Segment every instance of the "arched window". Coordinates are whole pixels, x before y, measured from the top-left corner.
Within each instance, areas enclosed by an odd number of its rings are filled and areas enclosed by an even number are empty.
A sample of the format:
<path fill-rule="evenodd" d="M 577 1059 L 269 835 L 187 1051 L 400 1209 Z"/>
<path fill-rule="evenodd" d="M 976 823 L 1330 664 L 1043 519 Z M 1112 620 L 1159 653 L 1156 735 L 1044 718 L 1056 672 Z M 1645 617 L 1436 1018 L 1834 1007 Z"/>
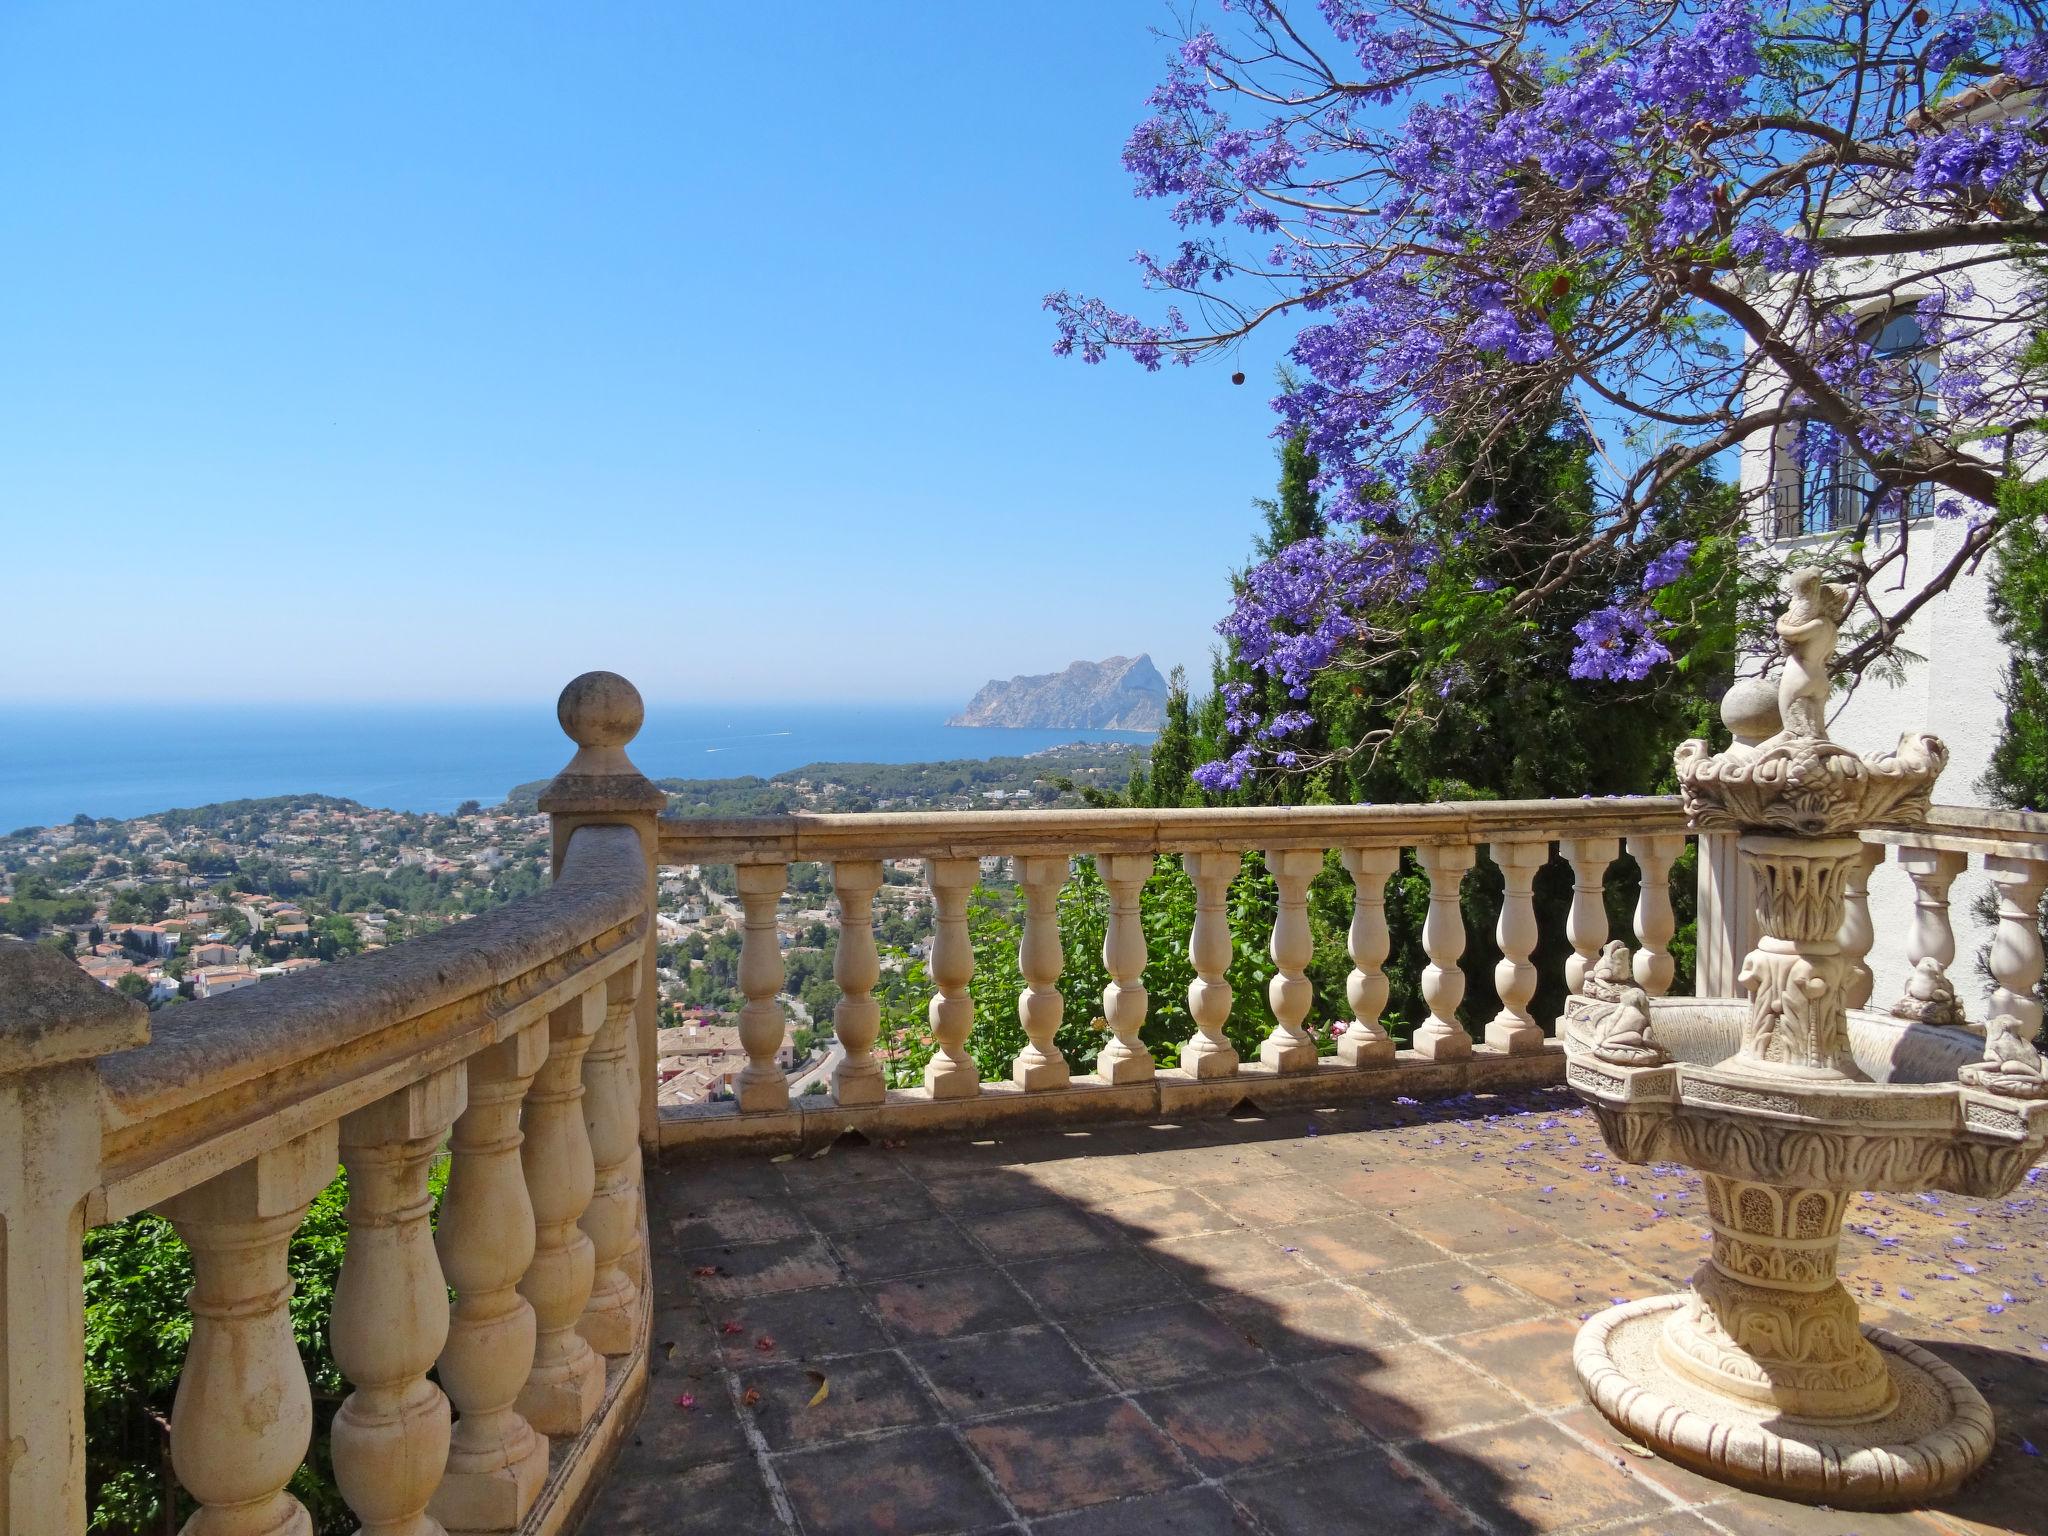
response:
<path fill-rule="evenodd" d="M 1793 494 L 1779 497 L 1778 538 L 1830 532 L 1861 523 L 1877 490 L 1877 476 L 1852 448 L 1842 443 L 1826 461 L 1804 465 L 1797 482 L 1784 488 Z M 1936 410 L 1934 349 L 1927 341 L 1914 306 L 1895 309 L 1864 327 L 1863 336 L 1879 360 L 1906 359 L 1905 379 L 1908 398 L 1899 403 L 1924 418 Z M 1933 511 L 1933 485 L 1924 483 L 1910 487 L 1890 505 L 1878 508 L 1877 521 L 1881 524 L 1926 517 Z"/>

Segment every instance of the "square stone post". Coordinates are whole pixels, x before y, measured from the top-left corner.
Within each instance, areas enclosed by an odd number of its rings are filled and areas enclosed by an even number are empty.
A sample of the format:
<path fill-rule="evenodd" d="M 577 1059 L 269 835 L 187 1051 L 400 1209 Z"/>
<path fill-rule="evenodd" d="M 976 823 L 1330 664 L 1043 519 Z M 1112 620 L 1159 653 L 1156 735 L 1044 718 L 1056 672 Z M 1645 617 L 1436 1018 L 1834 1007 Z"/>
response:
<path fill-rule="evenodd" d="M 98 984 L 57 951 L 13 940 L 0 940 L 0 1233 L 0 1528 L 0 1536 L 82 1536 L 86 1523 L 85 1484 L 82 1244 L 86 1198 L 99 1183 L 102 1107 L 97 1057 L 148 1043 L 149 1031 L 144 1007 Z"/>
<path fill-rule="evenodd" d="M 598 671 L 579 675 L 564 688 L 557 703 L 558 721 L 579 750 L 539 797 L 538 805 L 551 819 L 552 874 L 559 876 L 572 832 L 584 825 L 628 825 L 639 835 L 646 867 L 643 949 L 635 1008 L 634 1049 L 628 1054 L 635 1071 L 640 1144 L 650 1155 L 659 1152 L 656 1062 L 659 1004 L 656 970 L 657 935 L 655 919 L 658 866 L 658 817 L 666 806 L 666 794 L 644 777 L 623 750 L 638 732 L 645 716 L 641 696 L 630 682 L 614 673 Z"/>
<path fill-rule="evenodd" d="M 1739 979 L 1745 959 L 1761 935 L 1756 920 L 1756 898 L 1752 875 L 1739 856 L 1735 832 L 1703 831 L 1698 834 L 1697 895 L 1697 937 L 1695 996 L 1732 999 L 1746 995 Z"/>

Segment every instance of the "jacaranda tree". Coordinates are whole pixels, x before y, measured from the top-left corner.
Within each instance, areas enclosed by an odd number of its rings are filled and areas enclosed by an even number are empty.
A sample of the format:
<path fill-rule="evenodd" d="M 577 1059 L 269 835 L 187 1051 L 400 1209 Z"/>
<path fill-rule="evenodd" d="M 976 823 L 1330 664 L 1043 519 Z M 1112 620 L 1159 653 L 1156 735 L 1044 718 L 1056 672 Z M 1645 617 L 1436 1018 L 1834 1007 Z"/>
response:
<path fill-rule="evenodd" d="M 1224 630 L 1236 653 L 1302 701 L 1331 669 L 1372 670 L 1404 637 L 1383 618 L 1443 545 L 1413 537 L 1416 487 L 1446 497 L 1436 443 L 1455 443 L 1476 464 L 1561 407 L 1593 441 L 1599 467 L 1591 522 L 1530 555 L 1509 609 L 1526 613 L 1583 592 L 1589 561 L 1614 571 L 1613 584 L 1573 620 L 1577 676 L 1642 680 L 1671 658 L 1656 596 L 1685 570 L 1698 541 L 1659 523 L 1676 487 L 1741 448 L 1769 467 L 1727 502 L 1731 541 L 1766 515 L 1760 501 L 1823 479 L 1838 502 L 1826 559 L 1857 593 L 1839 669 L 1853 675 L 1893 653 L 1905 622 L 2003 537 L 2021 503 L 1998 491 L 2041 410 L 2015 360 L 2048 307 L 2030 252 L 2047 237 L 2048 140 L 2033 96 L 2048 76 L 2048 21 L 2035 3 L 1924 6 L 1898 0 L 1222 0 L 1213 19 L 1191 16 L 1123 156 L 1142 196 L 1166 199 L 1186 236 L 1172 254 L 1137 257 L 1158 309 L 1141 315 L 1066 291 L 1051 295 L 1060 352 L 1095 361 L 1120 350 L 1148 369 L 1231 350 L 1261 326 L 1294 328 L 1277 430 L 1317 460 L 1327 531 L 1283 546 L 1247 574 Z M 1214 787 L 1287 746 L 1308 715 L 1299 707 L 1241 719 L 1233 758 L 1205 770 Z M 1952 559 L 1906 563 L 1907 539 L 1869 536 L 1909 507 L 1964 521 Z M 1889 316 L 1916 322 L 1906 346 Z"/>

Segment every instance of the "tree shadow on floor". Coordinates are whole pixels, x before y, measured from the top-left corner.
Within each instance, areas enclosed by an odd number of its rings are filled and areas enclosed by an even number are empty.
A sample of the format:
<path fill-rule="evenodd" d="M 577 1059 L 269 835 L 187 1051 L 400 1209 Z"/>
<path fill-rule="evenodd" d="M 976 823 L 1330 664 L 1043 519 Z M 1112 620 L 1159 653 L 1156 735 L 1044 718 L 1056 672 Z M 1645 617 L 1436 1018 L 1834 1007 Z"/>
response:
<path fill-rule="evenodd" d="M 1569 1370 L 1575 1314 L 1488 1272 L 1485 1261 L 1419 1236 L 1470 1203 L 1529 1223 L 1502 1241 L 1567 1238 L 1488 1200 L 1452 1150 L 1410 1168 L 1440 1199 L 1406 1217 L 1343 1195 L 1363 1165 L 1399 1160 L 1376 1136 L 1430 1118 L 1465 1126 L 1460 1109 L 1371 1107 L 874 1146 L 849 1138 L 808 1155 L 678 1163 L 649 1178 L 657 1299 L 655 1376 L 641 1425 L 601 1496 L 591 1530 L 802 1531 L 809 1536 L 1016 1531 L 1072 1536 L 1164 1531 L 1319 1536 L 1350 1530 L 1687 1530 L 1682 1505 L 1729 1497 L 1726 1489 L 1604 1448 Z M 1490 1102 L 1491 1120 L 1560 1109 L 1554 1093 Z"/>
<path fill-rule="evenodd" d="M 1959 1492 L 1938 1504 L 1939 1511 L 1988 1529 L 2025 1533 L 2048 1531 L 2048 1353 L 2033 1357 L 2017 1351 L 1922 1337 L 1916 1341 L 1959 1371 L 1984 1395 L 1993 1412 L 1998 1441 L 1990 1462 Z"/>

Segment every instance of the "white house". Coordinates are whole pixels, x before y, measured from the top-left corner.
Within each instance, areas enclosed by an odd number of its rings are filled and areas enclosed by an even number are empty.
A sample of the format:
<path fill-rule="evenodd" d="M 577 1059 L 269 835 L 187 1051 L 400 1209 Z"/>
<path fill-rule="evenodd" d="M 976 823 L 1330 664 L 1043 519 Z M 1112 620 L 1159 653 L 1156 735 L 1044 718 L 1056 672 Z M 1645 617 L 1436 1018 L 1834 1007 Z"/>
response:
<path fill-rule="evenodd" d="M 241 967 L 202 968 L 193 975 L 194 995 L 201 1000 L 257 984 L 259 978 L 254 971 Z"/>

